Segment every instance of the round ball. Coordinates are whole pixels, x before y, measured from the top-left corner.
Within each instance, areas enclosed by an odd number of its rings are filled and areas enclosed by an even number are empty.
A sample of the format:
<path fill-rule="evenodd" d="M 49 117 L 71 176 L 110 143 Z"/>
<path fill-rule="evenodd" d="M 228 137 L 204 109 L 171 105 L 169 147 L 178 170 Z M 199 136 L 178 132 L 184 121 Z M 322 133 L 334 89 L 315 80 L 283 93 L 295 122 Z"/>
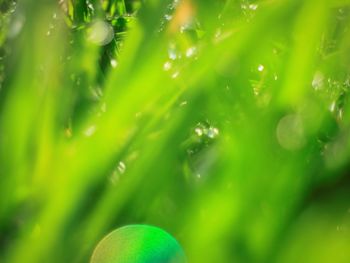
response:
<path fill-rule="evenodd" d="M 161 229 L 156 227 L 144 225 L 129 225 L 113 231 L 100 241 L 94 251 L 91 259 L 91 263 L 186 263 L 186 259 L 183 251 L 180 245 L 172 236 Z"/>

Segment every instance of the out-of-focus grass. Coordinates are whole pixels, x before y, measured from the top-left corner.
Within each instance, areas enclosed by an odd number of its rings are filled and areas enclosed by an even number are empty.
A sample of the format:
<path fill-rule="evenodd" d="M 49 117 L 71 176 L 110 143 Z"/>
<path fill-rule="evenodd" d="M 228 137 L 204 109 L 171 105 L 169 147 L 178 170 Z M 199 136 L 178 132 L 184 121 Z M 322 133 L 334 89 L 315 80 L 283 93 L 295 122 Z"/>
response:
<path fill-rule="evenodd" d="M 166 1 L 107 0 L 73 1 L 6 1 L 0 1 L 0 194 L 0 262 L 88 262 L 95 244 L 110 230 L 126 224 L 141 223 L 156 225 L 173 234 L 182 244 L 190 262 L 346 262 L 349 258 L 349 176 L 348 172 L 350 152 L 348 95 L 350 83 L 349 66 L 350 39 L 349 34 L 350 2 L 325 0 L 202 1 L 198 0 Z"/>

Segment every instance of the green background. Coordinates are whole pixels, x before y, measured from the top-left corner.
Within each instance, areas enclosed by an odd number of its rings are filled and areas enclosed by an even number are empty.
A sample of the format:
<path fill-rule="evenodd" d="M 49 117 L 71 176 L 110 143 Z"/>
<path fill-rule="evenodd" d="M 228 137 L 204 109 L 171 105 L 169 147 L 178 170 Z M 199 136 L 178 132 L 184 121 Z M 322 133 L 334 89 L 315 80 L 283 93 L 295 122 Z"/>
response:
<path fill-rule="evenodd" d="M 349 262 L 350 185 L 349 174 L 350 140 L 349 136 L 350 38 L 349 30 L 350 2 L 346 0 L 215 0 L 211 1 L 193 0 L 172 1 L 158 0 L 88 0 L 51 1 L 47 0 L 0 0 L 0 261 L 9 263 L 88 262 L 94 248 L 100 239 L 114 229 L 127 224 L 148 224 L 158 226 L 173 235 L 183 247 L 189 262 L 209 263 L 214 262 L 326 262 Z"/>

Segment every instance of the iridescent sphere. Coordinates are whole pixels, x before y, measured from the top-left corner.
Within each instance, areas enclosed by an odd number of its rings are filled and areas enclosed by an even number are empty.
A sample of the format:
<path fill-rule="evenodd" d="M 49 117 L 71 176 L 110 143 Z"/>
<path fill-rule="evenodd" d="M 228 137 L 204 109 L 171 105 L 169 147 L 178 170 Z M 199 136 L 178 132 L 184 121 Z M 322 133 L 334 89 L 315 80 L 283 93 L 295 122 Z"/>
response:
<path fill-rule="evenodd" d="M 159 228 L 146 225 L 129 225 L 115 230 L 110 233 L 100 241 L 94 251 L 90 262 L 93 263 L 186 263 L 186 257 L 180 245 L 171 235 Z"/>

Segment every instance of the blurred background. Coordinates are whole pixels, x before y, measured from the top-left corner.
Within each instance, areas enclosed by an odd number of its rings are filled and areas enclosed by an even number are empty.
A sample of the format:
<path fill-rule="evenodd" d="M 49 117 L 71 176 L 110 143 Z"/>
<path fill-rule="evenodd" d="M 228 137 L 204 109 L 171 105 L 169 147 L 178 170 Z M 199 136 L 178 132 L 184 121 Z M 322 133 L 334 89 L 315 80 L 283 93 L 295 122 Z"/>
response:
<path fill-rule="evenodd" d="M 349 99 L 350 77 L 350 1 L 346 0 L 171 0 L 0 0 L 0 262 L 19 263 L 89 262 L 93 249 L 101 238 L 114 229 L 127 224 L 150 224 L 161 228 L 173 235 L 182 245 L 190 263 L 230 262 L 267 262 L 346 263 L 350 261 L 350 108 Z"/>

